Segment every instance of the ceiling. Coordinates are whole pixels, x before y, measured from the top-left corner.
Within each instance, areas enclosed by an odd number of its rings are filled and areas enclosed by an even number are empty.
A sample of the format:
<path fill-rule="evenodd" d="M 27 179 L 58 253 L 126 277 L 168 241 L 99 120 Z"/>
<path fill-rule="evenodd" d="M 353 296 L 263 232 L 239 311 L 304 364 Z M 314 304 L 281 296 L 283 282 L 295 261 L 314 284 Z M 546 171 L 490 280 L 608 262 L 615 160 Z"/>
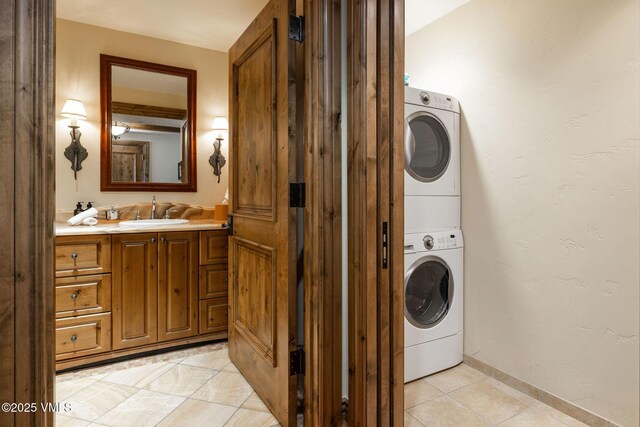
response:
<path fill-rule="evenodd" d="M 410 35 L 415 32 L 470 1 L 471 0 L 405 0 L 405 37 Z"/>
<path fill-rule="evenodd" d="M 226 52 L 266 4 L 269 0 L 190 0 L 186 1 L 174 0 L 56 0 L 56 15 L 60 18 L 112 29 L 176 42 L 189 45 Z"/>
<path fill-rule="evenodd" d="M 112 29 L 219 51 L 226 52 L 269 0 L 188 0 L 188 2 L 176 0 L 110 0 L 56 0 L 56 17 Z M 405 35 L 408 36 L 471 0 L 405 0 Z"/>

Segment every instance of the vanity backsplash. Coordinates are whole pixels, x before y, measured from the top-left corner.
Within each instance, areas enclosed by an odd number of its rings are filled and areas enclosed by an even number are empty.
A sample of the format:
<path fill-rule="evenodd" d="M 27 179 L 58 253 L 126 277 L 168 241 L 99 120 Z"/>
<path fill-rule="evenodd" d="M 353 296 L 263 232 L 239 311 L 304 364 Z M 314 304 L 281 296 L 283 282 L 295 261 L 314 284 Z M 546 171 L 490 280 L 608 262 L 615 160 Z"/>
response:
<path fill-rule="evenodd" d="M 162 202 L 156 202 L 156 218 L 163 218 L 168 211 L 170 219 L 189 219 L 191 220 L 214 219 L 215 208 L 178 203 Z M 141 219 L 151 219 L 152 203 L 136 203 L 111 206 L 95 207 L 99 213 L 97 219 L 107 221 L 107 211 L 115 210 L 118 211 L 118 220 L 131 220 L 135 219 L 138 211 Z M 57 209 L 55 222 L 65 222 L 74 215 L 74 209 Z"/>

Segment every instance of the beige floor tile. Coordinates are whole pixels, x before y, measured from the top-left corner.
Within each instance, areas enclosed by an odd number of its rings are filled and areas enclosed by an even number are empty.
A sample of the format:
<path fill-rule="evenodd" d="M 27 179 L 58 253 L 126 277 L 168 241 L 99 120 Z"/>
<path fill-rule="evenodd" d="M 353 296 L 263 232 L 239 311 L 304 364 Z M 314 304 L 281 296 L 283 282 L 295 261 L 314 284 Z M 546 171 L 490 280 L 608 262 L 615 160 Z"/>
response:
<path fill-rule="evenodd" d="M 227 427 L 245 427 L 249 426 L 254 427 L 262 427 L 279 426 L 278 421 L 269 413 L 244 409 L 239 409 L 224 426 Z"/>
<path fill-rule="evenodd" d="M 433 427 L 488 427 L 491 425 L 471 411 L 447 396 L 443 396 L 434 400 L 423 403 L 408 410 L 409 413 L 426 426 Z"/>
<path fill-rule="evenodd" d="M 175 365 L 173 368 L 166 372 L 144 388 L 150 390 L 179 396 L 188 397 L 196 391 L 218 372 L 210 369 L 201 368 L 185 365 Z"/>
<path fill-rule="evenodd" d="M 142 366 L 133 367 L 115 372 L 108 375 L 101 380 L 103 381 L 140 388 L 143 388 L 177 365 L 171 363 L 161 362 L 159 363 L 154 363 Z"/>
<path fill-rule="evenodd" d="M 530 406 L 540 402 L 534 398 L 519 391 L 495 379 L 490 377 L 485 380 L 485 382 L 504 392 Z"/>
<path fill-rule="evenodd" d="M 518 415 L 504 422 L 499 426 L 510 427 L 566 427 L 566 425 L 550 415 L 550 414 L 535 406 L 533 406 Z"/>
<path fill-rule="evenodd" d="M 224 371 L 229 372 L 240 373 L 236 366 L 233 362 L 230 362 L 221 369 Z"/>
<path fill-rule="evenodd" d="M 243 408 L 262 412 L 266 412 L 270 413 L 269 409 L 258 395 L 254 391 L 245 401 L 241 406 Z"/>
<path fill-rule="evenodd" d="M 456 400 L 483 417 L 489 421 L 497 424 L 510 418 L 526 409 L 529 405 L 519 400 L 507 393 L 486 382 L 480 382 L 458 390 L 449 394 L 450 397 Z"/>
<path fill-rule="evenodd" d="M 405 384 L 404 389 L 404 405 L 405 409 L 409 408 L 441 396 L 443 393 L 423 379 L 420 379 L 415 381 Z"/>
<path fill-rule="evenodd" d="M 89 422 L 58 414 L 55 414 L 55 427 L 85 427 L 89 425 Z"/>
<path fill-rule="evenodd" d="M 464 364 L 461 364 L 455 367 L 432 375 L 425 378 L 426 381 L 438 389 L 445 393 L 447 393 L 480 381 L 487 378 L 487 376 L 476 370 Z"/>
<path fill-rule="evenodd" d="M 64 415 L 89 421 L 94 421 L 136 393 L 139 390 L 133 387 L 116 384 L 106 383 L 98 381 L 81 390 L 63 402 L 71 404 L 71 410 Z"/>
<path fill-rule="evenodd" d="M 572 417 L 560 411 L 545 404 L 540 402 L 536 406 L 537 409 L 547 414 L 566 425 L 570 427 L 586 427 L 588 424 L 583 423 Z"/>
<path fill-rule="evenodd" d="M 141 427 L 154 426 L 162 420 L 185 401 L 185 398 L 155 392 L 147 390 L 139 390 L 137 393 L 114 408 L 105 414 L 96 421 L 98 423 L 113 427 Z"/>
<path fill-rule="evenodd" d="M 199 400 L 188 399 L 163 420 L 158 426 L 161 427 L 214 427 L 223 426 L 231 417 L 238 408 Z"/>
<path fill-rule="evenodd" d="M 65 400 L 74 394 L 92 384 L 96 382 L 96 379 L 86 378 L 80 378 L 67 381 L 56 381 L 55 390 L 55 400 L 59 402 Z"/>
<path fill-rule="evenodd" d="M 404 413 L 404 427 L 424 427 L 424 424 L 423 424 L 406 411 Z"/>
<path fill-rule="evenodd" d="M 227 349 L 220 350 L 209 352 L 202 354 L 198 354 L 188 357 L 180 363 L 181 364 L 211 369 L 220 370 L 230 363 Z"/>
<path fill-rule="evenodd" d="M 219 372 L 190 397 L 196 399 L 209 401 L 215 403 L 224 404 L 238 407 L 252 394 L 253 390 L 241 374 L 227 372 Z"/>

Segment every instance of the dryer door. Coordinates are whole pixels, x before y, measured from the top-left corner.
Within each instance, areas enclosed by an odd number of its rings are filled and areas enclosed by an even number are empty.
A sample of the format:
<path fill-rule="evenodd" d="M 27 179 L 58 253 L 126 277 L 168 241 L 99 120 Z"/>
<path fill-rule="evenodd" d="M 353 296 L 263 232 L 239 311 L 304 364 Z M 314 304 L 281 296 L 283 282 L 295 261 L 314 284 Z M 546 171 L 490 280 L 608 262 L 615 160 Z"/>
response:
<path fill-rule="evenodd" d="M 453 279 L 449 266 L 441 258 L 434 256 L 426 256 L 417 260 L 408 270 L 405 276 L 405 318 L 417 328 L 425 329 L 433 327 L 442 321 L 448 313 L 453 297 L 454 288 Z"/>
<path fill-rule="evenodd" d="M 443 175 L 447 168 L 451 157 L 451 142 L 444 124 L 435 116 L 426 111 L 417 111 L 406 118 L 404 130 L 405 160 L 405 169 L 410 176 L 421 182 L 433 182 Z"/>

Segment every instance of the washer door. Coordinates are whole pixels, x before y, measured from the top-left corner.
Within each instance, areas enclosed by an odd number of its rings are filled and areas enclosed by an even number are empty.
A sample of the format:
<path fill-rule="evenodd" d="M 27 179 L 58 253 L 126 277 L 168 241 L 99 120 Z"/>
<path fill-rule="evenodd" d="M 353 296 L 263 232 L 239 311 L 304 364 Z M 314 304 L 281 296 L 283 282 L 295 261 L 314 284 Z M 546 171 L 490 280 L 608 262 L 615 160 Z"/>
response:
<path fill-rule="evenodd" d="M 410 323 L 419 328 L 426 329 L 433 327 L 443 320 L 447 314 L 452 303 L 454 287 L 452 275 L 448 266 L 441 258 L 434 256 L 426 256 L 418 260 L 410 267 L 405 276 L 405 316 Z"/>
<path fill-rule="evenodd" d="M 418 111 L 406 118 L 404 130 L 405 156 L 405 169 L 410 176 L 419 181 L 427 183 L 435 181 L 446 171 L 451 155 L 451 149 L 449 136 L 445 127 L 439 119 L 425 111 Z"/>

